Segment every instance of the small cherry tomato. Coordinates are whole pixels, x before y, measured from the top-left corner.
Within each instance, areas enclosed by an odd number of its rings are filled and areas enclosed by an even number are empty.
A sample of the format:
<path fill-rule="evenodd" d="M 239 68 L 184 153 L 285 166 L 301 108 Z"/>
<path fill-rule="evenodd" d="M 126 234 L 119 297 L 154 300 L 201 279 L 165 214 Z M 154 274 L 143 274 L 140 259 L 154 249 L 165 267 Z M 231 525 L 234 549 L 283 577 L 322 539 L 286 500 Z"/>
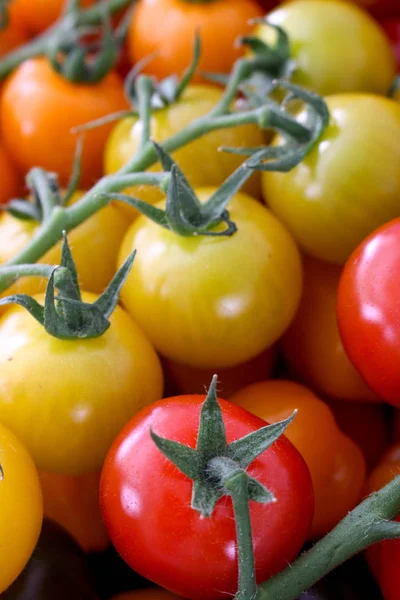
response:
<path fill-rule="evenodd" d="M 234 595 L 237 588 L 237 557 L 235 523 L 231 501 L 227 498 L 219 499 L 210 517 L 204 517 L 191 507 L 192 481 L 172 464 L 157 448 L 150 435 L 150 428 L 160 436 L 169 438 L 193 448 L 196 444 L 201 409 L 205 396 L 169 397 L 145 409 L 126 425 L 111 448 L 102 473 L 100 497 L 103 515 L 111 538 L 118 552 L 133 569 L 173 592 L 193 600 L 216 599 Z M 286 438 L 282 437 L 250 464 L 246 471 L 270 489 L 278 501 L 270 504 L 250 503 L 257 580 L 262 581 L 283 568 L 297 555 L 307 534 L 313 513 L 312 486 L 308 470 L 300 455 Z M 225 426 L 228 443 L 265 426 L 265 422 L 230 402 L 219 400 Z"/>
<path fill-rule="evenodd" d="M 72 246 L 80 283 L 85 290 L 96 293 L 102 293 L 115 274 L 115 265 L 122 238 L 129 226 L 129 221 L 113 203 L 96 213 L 69 234 L 69 240 Z M 5 212 L 0 217 L 0 264 L 4 264 L 11 259 L 27 245 L 35 235 L 40 227 L 38 222 L 31 220 L 21 220 Z M 45 290 L 46 281 L 36 277 L 24 277 L 19 280 L 3 294 L 18 293 L 36 294 Z M 59 265 L 61 255 L 61 242 L 45 254 L 39 261 L 44 264 Z M 81 197 L 84 192 L 77 192 L 72 197 L 69 204 L 75 204 Z"/>
<path fill-rule="evenodd" d="M 300 306 L 294 320 L 282 341 L 283 352 L 291 372 L 298 379 L 322 394 L 333 398 L 363 402 L 380 400 L 367 386 L 348 358 L 343 347 L 337 326 L 336 309 L 337 291 L 341 273 L 340 267 L 306 257 L 304 261 L 304 290 Z"/>
<path fill-rule="evenodd" d="M 277 357 L 277 349 L 274 347 L 268 349 L 248 362 L 237 365 L 233 367 L 222 369 L 218 369 L 218 388 L 220 395 L 227 399 L 245 386 L 258 381 L 268 379 L 271 375 L 275 366 Z M 166 385 L 171 395 L 189 394 L 190 393 L 198 394 L 204 392 L 212 378 L 216 370 L 215 368 L 205 369 L 200 369 L 177 363 L 164 358 L 163 362 L 164 374 L 166 378 Z"/>
<path fill-rule="evenodd" d="M 5 204 L 17 196 L 23 187 L 23 178 L 18 173 L 13 163 L 2 145 L 0 145 L 0 179 L 1 183 L 0 188 L 0 205 Z"/>
<path fill-rule="evenodd" d="M 177 596 L 161 588 L 149 588 L 147 589 L 141 589 L 121 594 L 112 598 L 112 600 L 182 600 L 182 596 Z"/>
<path fill-rule="evenodd" d="M 139 410 L 162 396 L 162 373 L 158 359 L 152 347 L 135 323 L 125 311 L 117 306 L 110 318 L 110 327 L 102 336 L 94 339 L 62 340 L 53 337 L 25 310 L 17 306 L 7 310 L 0 320 L 0 413 L 3 422 L 14 430 L 26 444 L 40 470 L 69 475 L 81 475 L 100 470 L 109 447 L 121 427 Z M 82 298 L 87 302 L 93 302 L 97 297 L 87 293 Z"/>
<path fill-rule="evenodd" d="M 300 256 L 292 239 L 277 219 L 259 203 L 245 194 L 238 193 L 229 204 L 230 217 L 237 225 L 238 231 L 230 237 L 214 237 L 206 236 L 182 237 L 141 216 L 134 222 L 124 238 L 119 259 L 121 264 L 133 249 L 137 249 L 135 264 L 122 290 L 121 297 L 123 303 L 159 352 L 171 360 L 197 368 L 219 368 L 232 367 L 250 360 L 272 345 L 280 337 L 291 321 L 298 306 L 301 294 L 302 276 Z M 205 201 L 215 191 L 210 188 L 200 188 L 195 191 L 201 201 Z"/>
<path fill-rule="evenodd" d="M 12 0 L 12 9 L 13 13 L 29 32 L 33 34 L 37 34 L 47 29 L 61 16 L 62 12 L 66 5 L 65 0 L 35 0 L 33 3 L 32 0 Z M 79 5 L 83 8 L 95 3 L 96 0 L 79 0 Z"/>
<path fill-rule="evenodd" d="M 298 414 L 284 433 L 302 455 L 310 471 L 314 487 L 315 507 L 313 523 L 309 534 L 310 538 L 320 537 L 333 528 L 360 500 L 365 480 L 366 469 L 364 457 L 356 444 L 339 429 L 332 412 L 326 404 L 318 398 L 307 388 L 293 382 L 281 380 L 254 383 L 232 396 L 231 401 L 268 422 L 273 423 L 286 419 L 297 409 Z"/>
<path fill-rule="evenodd" d="M 6 27 L 0 30 L 0 58 L 22 45 L 28 41 L 28 36 L 13 9 L 14 3 L 13 1 L 10 7 L 7 7 L 9 17 L 9 21 Z"/>
<path fill-rule="evenodd" d="M 131 63 L 135 64 L 150 55 L 155 54 L 154 58 L 144 67 L 144 71 L 159 78 L 164 78 L 173 74 L 181 74 L 191 61 L 192 50 L 196 31 L 201 35 L 202 51 L 198 70 L 205 72 L 230 73 L 233 62 L 243 54 L 243 48 L 234 44 L 239 35 L 248 34 L 251 30 L 250 19 L 263 16 L 263 9 L 253 0 L 215 0 L 211 2 L 199 2 L 175 0 L 140 0 L 137 4 L 129 32 L 128 40 Z M 162 23 L 162 27 L 155 27 L 154 23 Z M 204 79 L 198 75 L 194 79 L 198 81 Z"/>
<path fill-rule="evenodd" d="M 29 454 L 18 438 L 2 424 L 0 424 L 0 496 L 1 500 L 0 521 L 0 562 L 2 566 L 0 570 L 0 593 L 4 592 L 21 573 L 29 559 L 35 547 L 41 529 L 43 516 L 42 497 L 38 475 L 34 464 Z"/>
<path fill-rule="evenodd" d="M 350 4 L 331 0 L 295 0 L 277 7 L 267 18 L 270 23 L 281 27 L 288 33 L 291 49 L 291 56 L 294 61 L 296 69 L 293 76 L 293 82 L 308 87 L 322 95 L 335 94 L 345 92 L 371 92 L 379 94 L 387 94 L 396 71 L 394 56 L 389 42 L 380 26 L 365 12 Z M 274 44 L 278 36 L 272 27 L 257 24 L 254 34 L 269 44 Z"/>
<path fill-rule="evenodd" d="M 36 165 L 58 174 L 61 185 L 66 185 L 72 171 L 77 138 L 70 130 L 75 127 L 126 108 L 127 104 L 119 76 L 111 72 L 101 82 L 94 84 L 75 84 L 66 80 L 54 71 L 45 58 L 33 58 L 22 63 L 6 82 L 1 99 L 1 126 L 4 145 L 21 170 L 25 172 Z M 85 133 L 82 161 L 82 187 L 88 187 L 95 183 L 102 173 L 103 148 L 113 124 L 108 124 Z"/>
<path fill-rule="evenodd" d="M 254 147 L 265 144 L 264 135 L 256 125 L 246 125 L 242 126 L 218 130 L 201 137 L 173 153 L 173 157 L 177 162 L 192 186 L 197 187 L 206 186 L 219 186 L 243 162 L 243 157 L 217 151 L 220 146 L 235 147 L 241 146 Z M 218 88 L 204 85 L 189 85 L 177 102 L 154 112 L 151 119 L 151 135 L 157 142 L 161 142 L 179 132 L 182 128 L 211 111 L 221 98 L 222 92 Z M 117 123 L 109 138 L 105 149 L 104 166 L 106 174 L 111 174 L 122 168 L 135 154 L 139 148 L 142 123 L 135 117 L 128 117 Z M 145 201 L 153 203 L 161 199 L 162 195 L 158 188 L 147 186 L 132 188 L 133 195 Z M 261 196 L 259 173 L 255 173 L 244 186 L 242 190 L 254 196 Z M 126 212 L 137 217 L 137 211 L 121 205 Z M 160 171 L 159 165 L 150 169 Z"/>
<path fill-rule="evenodd" d="M 340 94 L 326 99 L 331 116 L 330 124 L 315 147 L 299 165 L 287 173 L 263 173 L 263 183 L 264 197 L 271 209 L 286 226 L 305 252 L 319 259 L 338 264 L 344 264 L 350 254 L 365 237 L 377 227 L 400 214 L 399 196 L 400 192 L 400 103 L 379 96 L 360 94 Z"/>
<path fill-rule="evenodd" d="M 77 477 L 43 472 L 39 474 L 42 491 L 45 517 L 56 522 L 66 530 L 79 544 L 85 552 L 99 552 L 105 550 L 110 543 L 101 516 L 99 502 L 99 489 L 100 473 L 94 473 Z"/>
<path fill-rule="evenodd" d="M 398 300 L 398 291 L 400 283 L 400 219 L 395 219 L 375 231 L 356 249 L 347 262 L 341 278 L 338 295 L 338 323 L 345 349 L 353 363 L 367 383 L 381 398 L 400 408 L 400 306 Z"/>

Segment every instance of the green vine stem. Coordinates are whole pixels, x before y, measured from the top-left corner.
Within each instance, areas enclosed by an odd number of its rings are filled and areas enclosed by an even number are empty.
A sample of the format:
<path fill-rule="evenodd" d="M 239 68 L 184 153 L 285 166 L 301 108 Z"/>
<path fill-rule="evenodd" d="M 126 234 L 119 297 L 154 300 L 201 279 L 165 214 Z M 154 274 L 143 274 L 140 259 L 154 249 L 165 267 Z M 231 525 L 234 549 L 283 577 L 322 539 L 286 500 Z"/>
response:
<path fill-rule="evenodd" d="M 76 19 L 73 24 L 74 28 L 97 25 L 101 23 L 103 18 L 105 7 L 110 15 L 128 6 L 133 0 L 103 0 L 105 1 L 94 6 L 80 11 L 75 16 L 70 13 L 63 16 L 49 29 L 29 42 L 4 56 L 0 61 L 0 79 L 1 81 L 24 61 L 30 58 L 40 56 L 46 54 L 49 47 L 54 39 L 59 37 L 61 31 L 67 31 L 72 22 L 71 19 Z"/>
<path fill-rule="evenodd" d="M 255 600 L 296 600 L 300 594 L 308 589 L 327 574 L 345 561 L 377 542 L 387 539 L 400 538 L 400 523 L 389 520 L 396 517 L 400 512 L 400 475 L 379 491 L 371 495 L 345 517 L 332 531 L 296 560 L 287 568 L 274 577 L 260 585 Z"/>

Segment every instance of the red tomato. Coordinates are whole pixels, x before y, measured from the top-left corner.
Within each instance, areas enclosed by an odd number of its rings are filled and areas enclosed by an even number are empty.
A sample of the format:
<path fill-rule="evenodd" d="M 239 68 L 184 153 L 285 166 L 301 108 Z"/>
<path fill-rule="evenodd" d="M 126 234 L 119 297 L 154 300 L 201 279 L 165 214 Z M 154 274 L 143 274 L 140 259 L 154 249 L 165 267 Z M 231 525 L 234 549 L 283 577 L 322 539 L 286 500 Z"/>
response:
<path fill-rule="evenodd" d="M 400 253 L 400 219 L 395 219 L 376 230 L 359 245 L 350 257 L 344 269 L 339 286 L 338 297 L 338 323 L 345 349 L 353 363 L 367 383 L 380 397 L 395 406 L 400 406 Z"/>
<path fill-rule="evenodd" d="M 231 500 L 226 497 L 220 498 L 211 517 L 203 517 L 191 507 L 192 481 L 178 470 L 156 447 L 150 436 L 150 426 L 157 434 L 194 448 L 197 440 L 200 412 L 204 397 L 195 395 L 170 398 L 157 402 L 131 420 L 122 431 L 109 452 L 102 474 L 100 494 L 103 515 L 111 538 L 119 553 L 134 570 L 169 590 L 190 599 L 211 600 L 233 595 L 237 588 L 237 558 L 235 525 Z M 306 537 L 313 515 L 313 495 L 310 474 L 301 456 L 286 438 L 282 437 L 250 464 L 248 472 L 273 492 L 279 502 L 268 504 L 250 503 L 257 578 L 260 582 L 284 568 L 298 553 Z M 230 402 L 219 400 L 225 424 L 228 443 L 265 426 L 264 421 Z"/>
<path fill-rule="evenodd" d="M 398 69 L 400 69 L 400 13 L 399 18 L 388 20 L 383 21 L 381 24 L 385 30 L 392 44 L 395 55 L 396 56 Z"/>
<path fill-rule="evenodd" d="M 385 17 L 398 16 L 400 11 L 399 6 L 398 0 L 351 0 L 356 4 L 366 9 L 370 12 L 375 16 L 380 17 Z"/>

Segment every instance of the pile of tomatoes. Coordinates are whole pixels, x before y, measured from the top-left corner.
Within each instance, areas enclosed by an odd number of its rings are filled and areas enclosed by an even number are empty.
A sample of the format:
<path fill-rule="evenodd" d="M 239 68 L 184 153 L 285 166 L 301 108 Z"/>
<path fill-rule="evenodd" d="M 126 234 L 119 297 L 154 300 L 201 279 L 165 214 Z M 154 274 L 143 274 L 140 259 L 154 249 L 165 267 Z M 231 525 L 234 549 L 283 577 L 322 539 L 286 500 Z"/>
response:
<path fill-rule="evenodd" d="M 136 249 L 135 259 L 105 333 L 96 338 L 59 339 L 21 306 L 0 306 L 0 597 L 10 600 L 72 598 L 76 600 L 216 599 L 236 594 L 238 573 L 235 523 L 231 499 L 224 495 L 207 518 L 190 506 L 194 483 L 157 448 L 149 432 L 196 449 L 201 407 L 214 374 L 218 374 L 218 393 L 228 444 L 298 412 L 283 436 L 251 463 L 247 472 L 270 490 L 277 503 L 249 502 L 257 580 L 260 584 L 292 562 L 304 547 L 331 531 L 364 497 L 388 484 L 400 471 L 400 92 L 393 83 L 400 65 L 400 0 L 293 0 L 280 4 L 270 0 L 138 0 L 128 17 L 122 9 L 111 18 L 114 27 L 129 18 L 129 27 L 115 67 L 97 82 L 72 81 L 56 71 L 42 51 L 28 50 L 63 18 L 64 0 L 12 0 L 7 4 L 8 22 L 0 32 L 0 70 L 14 55 L 17 59 L 0 88 L 0 270 L 34 242 L 46 222 L 46 207 L 38 211 L 28 173 L 36 167 L 56 175 L 55 194 L 65 194 L 76 162 L 77 138 L 84 125 L 114 114 L 115 118 L 84 130 L 79 189 L 68 195 L 67 206 L 78 206 L 82 196 L 104 176 L 116 176 L 142 147 L 143 123 L 124 92 L 124 79 L 135 64 L 158 81 L 181 76 L 191 61 L 194 36 L 199 33 L 203 50 L 195 75 L 179 97 L 153 109 L 150 121 L 151 137 L 160 144 L 215 108 L 223 96 L 222 80 L 241 57 L 253 57 L 256 45 L 276 44 L 280 28 L 289 36 L 291 81 L 323 97 L 330 114 L 329 124 L 307 156 L 290 171 L 256 170 L 228 204 L 229 218 L 237 230 L 232 236 L 182 235 L 158 224 L 128 204 L 113 200 L 69 232 L 68 237 L 84 302 L 94 304 L 128 256 Z M 212 131 L 177 149 L 172 155 L 186 179 L 184 184 L 203 205 L 246 158 L 220 149 L 283 144 L 284 138 L 251 122 Z M 370 548 L 349 570 L 340 572 L 301 598 L 351 598 L 400 600 L 400 541 L 387 541 Z M 32 273 L 14 281 L 1 295 L 26 294 L 43 303 L 47 280 Z M 165 206 L 165 193 L 152 185 L 128 186 L 123 192 L 160 210 Z M 60 265 L 62 244 L 55 238 L 39 263 Z M 79 10 L 97 7 L 96 0 L 81 0 Z M 299 107 L 297 122 L 307 123 L 307 109 Z M 23 197 L 16 212 L 8 202 Z M 159 162 L 148 170 L 155 175 L 162 171 Z M 236 106 L 250 101 L 242 94 Z"/>

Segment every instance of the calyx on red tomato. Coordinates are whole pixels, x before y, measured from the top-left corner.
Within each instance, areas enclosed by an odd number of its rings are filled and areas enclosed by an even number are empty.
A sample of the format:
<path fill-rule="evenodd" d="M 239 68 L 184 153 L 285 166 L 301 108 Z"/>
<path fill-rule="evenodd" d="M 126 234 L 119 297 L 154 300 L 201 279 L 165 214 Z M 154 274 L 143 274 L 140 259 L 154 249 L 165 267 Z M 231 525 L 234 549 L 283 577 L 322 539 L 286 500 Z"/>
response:
<path fill-rule="evenodd" d="M 111 538 L 119 553 L 134 570 L 175 593 L 191 599 L 216 599 L 235 594 L 238 586 L 237 547 L 233 506 L 236 502 L 232 483 L 235 476 L 245 477 L 251 501 L 249 505 L 257 581 L 263 581 L 284 568 L 298 553 L 306 537 L 313 514 L 313 494 L 310 474 L 301 456 L 287 439 L 279 436 L 291 419 L 271 426 L 240 407 L 216 397 L 216 380 L 215 376 L 205 403 L 204 396 L 180 396 L 159 401 L 140 413 L 126 425 L 110 450 L 103 469 L 100 494 L 103 515 Z M 225 496 L 231 492 L 232 502 Z"/>

